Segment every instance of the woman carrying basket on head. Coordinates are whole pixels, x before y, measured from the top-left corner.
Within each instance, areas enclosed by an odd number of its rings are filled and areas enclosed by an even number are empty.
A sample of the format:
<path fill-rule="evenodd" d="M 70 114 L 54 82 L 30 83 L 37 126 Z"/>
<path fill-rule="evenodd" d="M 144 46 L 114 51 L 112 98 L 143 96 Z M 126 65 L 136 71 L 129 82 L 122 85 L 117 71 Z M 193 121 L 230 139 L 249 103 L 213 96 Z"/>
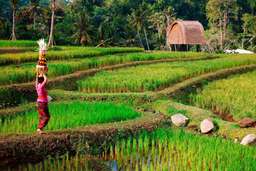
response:
<path fill-rule="evenodd" d="M 50 116 L 48 107 L 49 97 L 46 88 L 47 83 L 47 79 L 46 74 L 48 70 L 46 58 L 45 59 L 47 45 L 46 44 L 44 41 L 44 39 L 42 39 L 38 41 L 39 47 L 39 59 L 36 68 L 36 85 L 37 97 L 37 108 L 39 116 L 39 122 L 37 131 L 40 135 L 41 134 L 43 133 L 43 129 L 47 124 L 50 118 Z"/>

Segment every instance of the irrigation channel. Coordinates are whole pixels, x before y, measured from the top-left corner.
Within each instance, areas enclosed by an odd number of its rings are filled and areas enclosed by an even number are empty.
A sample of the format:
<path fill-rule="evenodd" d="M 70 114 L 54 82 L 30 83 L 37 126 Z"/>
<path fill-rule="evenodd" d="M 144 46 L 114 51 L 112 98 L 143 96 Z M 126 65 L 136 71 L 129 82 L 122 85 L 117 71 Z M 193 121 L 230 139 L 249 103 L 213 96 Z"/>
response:
<path fill-rule="evenodd" d="M 170 123 L 168 119 L 160 113 L 153 111 L 138 118 L 119 122 L 81 128 L 55 131 L 43 136 L 29 135 L 24 134 L 16 136 L 12 134 L 0 137 L 0 170 L 111 170 L 179 170 L 238 170 L 253 171 L 256 167 L 256 149 L 252 147 L 245 148 L 228 140 L 217 137 L 200 136 L 192 133 L 188 133 L 181 129 L 170 129 Z M 206 80 L 209 81 L 227 77 L 229 75 L 251 71 L 256 68 L 256 64 L 238 66 L 220 70 L 195 76 L 190 79 L 186 79 L 171 86 L 148 94 L 152 101 L 165 96 L 170 96 L 178 98 L 185 97 L 180 92 L 190 93 L 194 91 L 196 87 L 202 86 Z M 131 66 L 139 65 L 140 63 L 132 63 L 127 65 L 120 65 L 87 71 L 60 77 L 50 82 L 54 88 L 58 87 L 64 81 L 68 79 L 72 90 L 77 90 L 76 80 L 93 75 L 102 70 L 111 70 Z M 21 85 L 11 85 L 12 88 L 30 91 L 31 86 L 30 83 Z M 148 61 L 141 64 L 150 64 L 150 61 Z M 74 86 L 70 83 L 75 81 Z M 42 149 L 50 149 L 45 151 Z"/>

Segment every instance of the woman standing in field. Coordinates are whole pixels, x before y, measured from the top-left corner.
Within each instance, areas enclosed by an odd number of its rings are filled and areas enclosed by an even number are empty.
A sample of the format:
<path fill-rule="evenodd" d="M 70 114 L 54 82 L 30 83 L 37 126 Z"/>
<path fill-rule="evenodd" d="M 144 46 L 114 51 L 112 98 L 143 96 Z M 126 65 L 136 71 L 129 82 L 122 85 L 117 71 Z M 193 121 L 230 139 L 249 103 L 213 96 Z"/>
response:
<path fill-rule="evenodd" d="M 43 39 L 42 39 L 38 41 L 39 47 L 39 59 L 38 63 L 36 67 L 37 76 L 36 77 L 36 89 L 38 97 L 37 100 L 37 108 L 39 116 L 39 122 L 37 131 L 40 135 L 41 134 L 43 133 L 43 129 L 47 124 L 50 118 L 50 116 L 48 106 L 48 94 L 46 88 L 47 82 L 47 78 L 45 74 L 47 73 L 48 69 L 46 59 L 45 57 L 46 53 L 46 48 L 47 46 Z"/>
<path fill-rule="evenodd" d="M 50 118 L 50 116 L 48 106 L 48 96 L 46 88 L 47 80 L 47 78 L 45 74 L 40 74 L 37 78 L 36 85 L 36 89 L 38 97 L 37 100 L 37 108 L 39 116 L 39 122 L 37 131 L 40 135 L 41 134 L 43 133 L 43 129 L 47 124 Z"/>

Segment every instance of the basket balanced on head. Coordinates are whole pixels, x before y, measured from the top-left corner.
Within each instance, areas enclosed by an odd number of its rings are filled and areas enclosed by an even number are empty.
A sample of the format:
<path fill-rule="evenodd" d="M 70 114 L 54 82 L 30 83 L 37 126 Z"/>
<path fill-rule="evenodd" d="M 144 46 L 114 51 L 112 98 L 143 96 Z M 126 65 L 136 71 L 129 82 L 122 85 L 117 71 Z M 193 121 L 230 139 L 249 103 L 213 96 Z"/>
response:
<path fill-rule="evenodd" d="M 38 41 L 37 42 L 39 46 L 39 59 L 36 67 L 37 75 L 41 75 L 47 73 L 48 69 L 46 57 L 44 56 L 46 56 L 47 46 L 46 42 L 43 40 L 45 39 L 41 39 Z"/>

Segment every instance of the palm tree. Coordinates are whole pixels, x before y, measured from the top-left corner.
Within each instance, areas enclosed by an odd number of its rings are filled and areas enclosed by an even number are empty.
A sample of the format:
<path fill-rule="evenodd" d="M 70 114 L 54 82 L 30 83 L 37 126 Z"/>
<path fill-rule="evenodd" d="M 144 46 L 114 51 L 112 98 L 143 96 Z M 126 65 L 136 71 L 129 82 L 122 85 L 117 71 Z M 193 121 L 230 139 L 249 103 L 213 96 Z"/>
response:
<path fill-rule="evenodd" d="M 81 45 L 83 45 L 87 44 L 87 43 L 91 42 L 91 39 L 89 33 L 89 15 L 88 17 L 87 13 L 80 12 L 77 16 L 76 19 L 77 17 L 77 19 L 74 25 L 75 25 L 75 28 L 77 28 L 77 31 L 73 36 L 77 38 L 77 42 L 78 40 Z"/>
<path fill-rule="evenodd" d="M 171 24 L 175 19 L 174 13 L 172 9 L 168 7 L 161 12 L 156 12 L 149 16 L 149 20 L 151 24 L 151 27 L 156 28 L 158 34 L 158 38 L 160 42 L 161 41 L 164 35 L 166 39 L 165 43 L 167 48 L 169 45 L 167 40 L 168 35 L 167 34 L 166 29 L 170 23 Z"/>
<path fill-rule="evenodd" d="M 48 46 L 51 47 L 53 46 L 53 39 L 54 25 L 55 12 L 56 8 L 56 1 L 58 0 L 51 0 L 51 13 L 52 11 L 51 20 L 50 33 L 49 37 Z"/>
<path fill-rule="evenodd" d="M 30 3 L 22 9 L 19 11 L 21 11 L 21 15 L 26 17 L 30 17 L 28 18 L 33 21 L 33 30 L 35 30 L 36 22 L 37 15 L 38 17 L 42 11 L 42 10 L 39 5 L 39 1 L 41 0 L 30 0 Z"/>
<path fill-rule="evenodd" d="M 176 19 L 174 9 L 172 7 L 168 7 L 163 10 L 163 14 L 165 17 L 165 26 L 163 27 L 167 28 L 169 24 L 171 24 Z M 167 33 L 166 29 L 164 30 L 166 34 L 166 39 L 165 44 L 166 42 L 166 48 L 167 46 L 170 50 L 170 46 L 168 42 L 168 37 L 167 39 L 168 35 L 168 31 Z"/>
<path fill-rule="evenodd" d="M 140 41 L 141 46 L 145 48 L 142 42 L 141 35 L 140 36 L 140 31 L 142 31 L 142 29 L 143 29 L 147 45 L 147 49 L 149 50 L 149 45 L 146 32 L 146 29 L 144 25 L 146 21 L 148 12 L 148 10 L 143 7 L 146 7 L 141 5 L 138 9 L 132 11 L 132 13 L 128 16 L 128 20 L 131 25 L 132 26 L 136 28 L 136 31 Z"/>
<path fill-rule="evenodd" d="M 16 26 L 16 19 L 15 21 L 16 17 L 16 10 L 19 0 L 10 0 L 11 5 L 12 9 L 12 29 L 11 40 L 16 40 L 16 32 L 15 34 Z"/>
<path fill-rule="evenodd" d="M 165 16 L 162 14 L 164 13 L 157 12 L 153 13 L 153 14 L 149 16 L 149 21 L 152 25 L 150 26 L 156 29 L 158 34 L 158 39 L 160 40 L 163 34 L 166 27 L 165 20 Z"/>
<path fill-rule="evenodd" d="M 78 42 L 83 45 L 84 45 L 91 42 L 91 38 L 89 34 L 90 30 L 91 30 L 90 17 L 92 10 L 93 1 L 91 0 L 75 0 L 71 2 L 71 10 L 74 20 L 74 26 L 75 32 L 72 37 L 74 37 L 76 40 Z"/>
<path fill-rule="evenodd" d="M 134 26 L 136 29 L 137 35 L 138 35 L 141 46 L 144 47 L 143 42 L 142 44 L 142 40 L 140 34 L 140 33 L 142 26 L 142 22 L 140 17 L 138 15 L 137 17 L 136 11 L 133 11 L 129 16 L 128 20 L 132 26 Z"/>
<path fill-rule="evenodd" d="M 113 35 L 112 37 L 112 28 L 109 24 L 111 23 L 111 19 L 113 19 L 113 17 L 111 15 L 107 14 L 106 14 L 102 16 L 102 20 L 100 24 L 99 23 L 98 32 L 100 43 L 98 46 L 100 46 L 104 44 L 106 42 L 112 39 Z M 105 39 L 106 37 L 106 41 Z M 108 37 L 109 36 L 111 37 Z"/>
<path fill-rule="evenodd" d="M 30 3 L 29 8 L 30 6 L 29 11 L 32 13 L 30 13 L 33 20 L 33 28 L 35 31 L 36 17 L 37 16 L 39 12 L 39 7 L 40 9 L 39 4 L 39 0 L 30 0 Z"/>

